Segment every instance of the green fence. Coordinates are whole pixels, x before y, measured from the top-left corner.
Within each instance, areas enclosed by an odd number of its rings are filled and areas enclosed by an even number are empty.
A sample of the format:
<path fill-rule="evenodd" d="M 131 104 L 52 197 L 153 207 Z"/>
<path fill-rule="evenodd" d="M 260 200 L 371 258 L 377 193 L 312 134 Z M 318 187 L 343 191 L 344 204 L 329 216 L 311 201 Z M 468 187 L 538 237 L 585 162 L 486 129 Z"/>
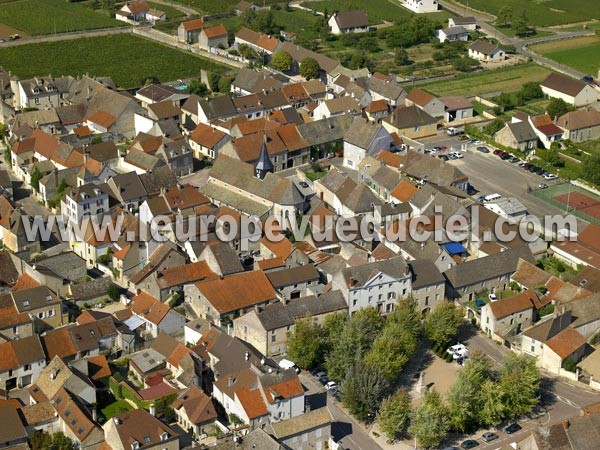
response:
<path fill-rule="evenodd" d="M 600 219 L 594 217 L 572 207 L 567 208 L 566 204 L 554 199 L 554 197 L 559 195 L 578 192 L 590 198 L 600 202 L 600 196 L 597 195 L 587 190 L 572 184 L 565 182 L 563 183 L 557 184 L 544 189 L 537 189 L 530 192 L 531 195 L 541 199 L 566 213 L 572 214 L 581 219 L 593 224 L 600 225 Z"/>

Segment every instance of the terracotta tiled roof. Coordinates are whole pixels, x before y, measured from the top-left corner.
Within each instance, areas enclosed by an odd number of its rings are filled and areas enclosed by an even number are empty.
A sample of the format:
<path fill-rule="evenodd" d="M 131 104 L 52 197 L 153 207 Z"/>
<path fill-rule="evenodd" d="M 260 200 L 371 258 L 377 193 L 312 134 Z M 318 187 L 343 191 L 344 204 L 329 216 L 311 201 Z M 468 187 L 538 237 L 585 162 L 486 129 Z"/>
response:
<path fill-rule="evenodd" d="M 216 310 L 222 314 L 230 312 L 257 304 L 263 303 L 276 298 L 276 293 L 270 283 L 263 271 L 251 271 L 231 275 L 224 278 L 200 283 L 196 285 L 198 289 Z M 253 286 L 250 291 L 247 286 Z"/>
<path fill-rule="evenodd" d="M 213 272 L 205 261 L 199 261 L 199 262 L 170 267 L 170 268 L 164 270 L 158 274 L 157 283 L 162 290 L 170 287 L 181 285 L 188 283 L 193 283 L 217 278 L 217 275 Z"/>
<path fill-rule="evenodd" d="M 565 359 L 587 343 L 586 338 L 573 328 L 569 326 L 546 342 L 547 346 L 562 359 Z"/>
<path fill-rule="evenodd" d="M 114 124 L 117 118 L 113 115 L 107 112 L 99 110 L 86 117 L 86 120 L 101 126 L 102 127 L 107 129 Z"/>
<path fill-rule="evenodd" d="M 224 138 L 227 137 L 225 133 L 217 129 L 205 124 L 199 123 L 192 133 L 190 135 L 190 139 L 195 142 L 204 147 L 210 148 L 214 148 L 214 146 Z"/>
<path fill-rule="evenodd" d="M 172 187 L 168 188 L 163 196 L 171 210 L 175 211 L 178 209 L 182 210 L 205 204 L 209 204 L 210 200 L 206 196 L 201 193 L 191 184 L 179 185 L 179 184 Z"/>
<path fill-rule="evenodd" d="M 105 356 L 103 355 L 99 355 L 94 357 L 90 357 L 88 360 L 88 364 L 90 367 L 90 378 L 95 381 L 106 377 L 110 376 L 112 372 Z"/>
<path fill-rule="evenodd" d="M 144 292 L 141 292 L 132 298 L 131 309 L 136 315 L 141 316 L 153 324 L 158 325 L 170 310 L 169 306 L 164 304 L 157 299 Z"/>
<path fill-rule="evenodd" d="M 77 128 L 76 128 L 72 131 L 79 137 L 83 137 L 87 136 L 91 134 L 91 131 L 88 126 L 82 126 Z"/>
<path fill-rule="evenodd" d="M 414 87 L 407 96 L 406 99 L 417 105 L 422 106 L 422 107 L 426 105 L 431 101 L 435 99 L 434 96 L 421 89 L 417 87 Z"/>
<path fill-rule="evenodd" d="M 258 261 L 257 263 L 260 270 L 269 270 L 269 269 L 285 267 L 285 263 L 283 259 L 278 257 L 274 257 L 276 258 L 267 259 Z"/>
<path fill-rule="evenodd" d="M 268 410 L 261 394 L 259 390 L 257 389 L 251 391 L 247 388 L 243 388 L 236 392 L 236 396 L 237 396 L 249 419 L 254 419 L 268 414 Z"/>
<path fill-rule="evenodd" d="M 386 101 L 387 100 L 382 99 L 381 100 L 377 100 L 373 101 L 369 104 L 365 110 L 369 113 L 373 113 L 387 111 L 388 109 L 388 105 Z"/>
<path fill-rule="evenodd" d="M 12 288 L 13 291 L 18 291 L 24 289 L 32 288 L 35 287 L 40 286 L 40 283 L 39 283 L 33 278 L 29 275 L 25 273 L 21 275 L 20 275 L 16 283 Z"/>
<path fill-rule="evenodd" d="M 56 356 L 63 358 L 69 357 L 77 354 L 77 350 L 71 336 L 70 329 L 73 327 L 65 327 L 49 332 L 41 338 L 46 351 L 47 356 L 51 361 Z"/>
<path fill-rule="evenodd" d="M 223 24 L 219 24 L 218 26 L 209 27 L 205 28 L 204 29 L 203 31 L 207 38 L 211 39 L 216 37 L 227 36 L 227 30 Z"/>
<path fill-rule="evenodd" d="M 298 377 L 296 376 L 291 379 L 278 384 L 272 385 L 264 389 L 266 398 L 269 403 L 273 403 L 277 400 L 276 396 L 285 399 L 297 396 L 304 392 L 302 385 Z M 275 397 L 273 394 L 274 392 L 276 395 Z"/>
<path fill-rule="evenodd" d="M 268 239 L 263 237 L 260 242 L 263 245 L 277 257 L 281 258 L 284 260 L 292 253 L 293 249 L 291 242 L 285 237 L 279 242 L 274 242 Z"/>
<path fill-rule="evenodd" d="M 537 295 L 532 291 L 528 291 L 503 299 L 489 303 L 489 305 L 493 314 L 496 319 L 500 319 L 519 312 L 532 308 L 538 302 Z"/>
<path fill-rule="evenodd" d="M 407 202 L 418 192 L 418 188 L 409 182 L 405 180 L 401 180 L 398 184 L 392 191 L 389 195 L 403 203 Z"/>
<path fill-rule="evenodd" d="M 171 354 L 167 359 L 167 362 L 176 367 L 178 367 L 181 359 L 185 356 L 193 352 L 183 344 L 178 344 Z"/>
<path fill-rule="evenodd" d="M 195 19 L 182 22 L 183 28 L 187 31 L 194 31 L 201 30 L 204 26 L 204 22 L 202 18 L 198 18 L 200 19 Z"/>
<path fill-rule="evenodd" d="M 302 100 L 307 100 L 311 98 L 305 89 L 302 83 L 291 83 L 283 86 L 281 90 L 284 95 L 289 102 L 296 102 Z"/>
<path fill-rule="evenodd" d="M 18 368 L 19 363 L 11 342 L 11 341 L 0 344 L 0 370 L 5 371 Z"/>

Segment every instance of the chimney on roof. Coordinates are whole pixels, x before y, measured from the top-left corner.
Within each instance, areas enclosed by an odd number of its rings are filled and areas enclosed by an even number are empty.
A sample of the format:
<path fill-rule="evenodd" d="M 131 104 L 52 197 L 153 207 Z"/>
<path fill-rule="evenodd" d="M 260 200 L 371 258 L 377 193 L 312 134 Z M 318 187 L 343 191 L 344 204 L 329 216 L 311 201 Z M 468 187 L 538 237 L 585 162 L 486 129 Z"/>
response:
<path fill-rule="evenodd" d="M 228 378 L 228 387 L 231 387 L 234 382 L 234 378 L 230 376 Z"/>
<path fill-rule="evenodd" d="M 55 380 L 59 371 L 60 370 L 56 367 L 53 367 L 51 370 L 50 380 L 51 379 L 53 381 Z"/>
<path fill-rule="evenodd" d="M 95 405 L 92 409 L 92 419 L 95 423 L 97 420 L 97 408 Z"/>
<path fill-rule="evenodd" d="M 150 405 L 149 412 L 152 416 L 156 416 L 156 411 L 155 404 L 153 403 Z"/>
<path fill-rule="evenodd" d="M 247 350 L 245 353 L 245 361 L 249 361 L 250 357 L 250 354 Z"/>

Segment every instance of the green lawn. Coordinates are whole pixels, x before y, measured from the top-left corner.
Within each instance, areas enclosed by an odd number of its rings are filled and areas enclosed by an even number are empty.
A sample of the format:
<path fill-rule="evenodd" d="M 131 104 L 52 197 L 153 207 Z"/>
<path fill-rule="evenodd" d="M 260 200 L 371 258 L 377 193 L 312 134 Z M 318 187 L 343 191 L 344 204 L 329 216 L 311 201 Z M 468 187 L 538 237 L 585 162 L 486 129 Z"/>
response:
<path fill-rule="evenodd" d="M 176 8 L 172 6 L 161 4 L 151 2 L 147 2 L 150 7 L 161 11 L 166 12 L 167 20 L 183 18 L 185 14 Z"/>
<path fill-rule="evenodd" d="M 537 29 L 533 29 L 531 34 L 522 38 L 526 40 L 533 39 L 555 35 L 555 33 L 549 31 Z M 505 27 L 493 25 L 496 29 L 505 35 L 509 37 L 515 37 L 516 33 L 512 27 Z"/>
<path fill-rule="evenodd" d="M 468 4 L 471 8 L 497 15 L 501 8 L 506 5 L 511 6 L 514 13 L 520 14 L 524 9 L 531 25 L 538 26 L 548 26 L 580 22 L 589 20 L 595 18 L 600 19 L 600 9 L 597 4 L 594 7 L 589 0 L 477 0 L 457 0 L 464 5 Z"/>
<path fill-rule="evenodd" d="M 469 96 L 497 91 L 509 92 L 515 92 L 519 90 L 524 83 L 532 81 L 541 82 L 551 71 L 533 63 L 520 65 L 491 70 L 486 70 L 468 74 L 460 75 L 452 79 L 438 81 L 421 85 L 426 90 L 437 96 L 447 96 L 458 95 Z"/>
<path fill-rule="evenodd" d="M 87 73 L 98 76 L 111 76 L 119 87 L 128 88 L 138 87 L 143 79 L 153 75 L 163 82 L 181 78 L 198 77 L 201 69 L 220 73 L 229 69 L 225 66 L 217 64 L 212 61 L 130 34 L 117 35 L 53 42 L 30 44 L 0 49 L 0 60 L 3 67 L 24 79 L 42 74 L 65 75 L 79 75 Z"/>
<path fill-rule="evenodd" d="M 367 12 L 370 24 L 376 24 L 380 23 L 384 20 L 391 21 L 404 17 L 405 18 L 409 17 L 413 14 L 409 10 L 390 0 L 324 0 L 322 1 L 308 1 L 303 3 L 303 6 L 323 12 L 326 8 L 330 15 L 335 11 L 345 11 L 357 9 L 361 9 Z"/>
<path fill-rule="evenodd" d="M 127 401 L 123 400 L 116 400 L 115 402 L 110 404 L 101 410 L 101 414 L 106 418 L 106 420 L 110 419 L 115 416 L 128 411 L 132 410 L 133 408 Z"/>
<path fill-rule="evenodd" d="M 4 3 L 0 4 L 0 22 L 22 31 L 30 35 L 40 35 L 81 30 L 107 28 L 123 25 L 124 24 L 101 12 L 97 12 L 91 9 L 76 3 L 70 3 L 64 0 L 23 0 L 16 2 Z"/>
<path fill-rule="evenodd" d="M 542 55 L 547 57 L 560 63 L 573 68 L 587 74 L 591 74 L 595 76 L 600 68 L 600 38 L 596 38 L 595 42 L 591 42 L 587 45 L 582 45 L 572 46 L 575 48 L 557 50 L 539 51 Z M 537 51 L 535 46 L 533 51 Z M 539 48 L 542 49 L 541 45 Z"/>

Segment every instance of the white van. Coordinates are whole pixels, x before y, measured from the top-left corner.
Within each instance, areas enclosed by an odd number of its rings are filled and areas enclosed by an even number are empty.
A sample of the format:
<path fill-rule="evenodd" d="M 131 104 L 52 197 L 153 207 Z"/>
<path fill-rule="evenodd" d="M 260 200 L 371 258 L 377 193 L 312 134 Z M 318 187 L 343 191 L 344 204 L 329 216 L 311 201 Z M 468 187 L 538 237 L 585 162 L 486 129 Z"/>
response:
<path fill-rule="evenodd" d="M 491 202 L 500 199 L 502 196 L 500 194 L 496 193 L 492 194 L 491 194 L 484 197 L 484 202 Z"/>
<path fill-rule="evenodd" d="M 279 363 L 280 368 L 285 369 L 283 370 L 292 369 L 297 373 L 300 373 L 300 370 L 297 365 L 293 362 L 287 359 L 282 359 Z"/>

